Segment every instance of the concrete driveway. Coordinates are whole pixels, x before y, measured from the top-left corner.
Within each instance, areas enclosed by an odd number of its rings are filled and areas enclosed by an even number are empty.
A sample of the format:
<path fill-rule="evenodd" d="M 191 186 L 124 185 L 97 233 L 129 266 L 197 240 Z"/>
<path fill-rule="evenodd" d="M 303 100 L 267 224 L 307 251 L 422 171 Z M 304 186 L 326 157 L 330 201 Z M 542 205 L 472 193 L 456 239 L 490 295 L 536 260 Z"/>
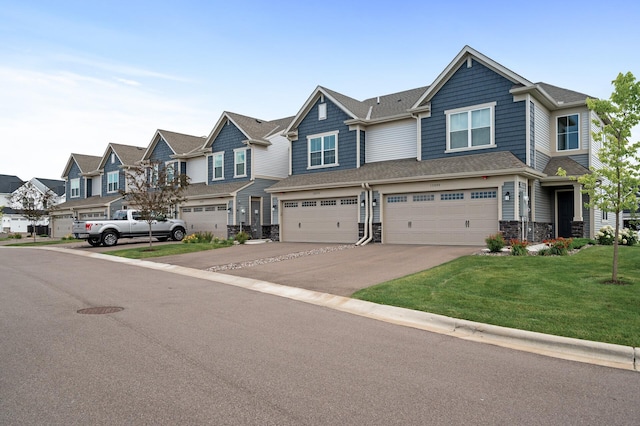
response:
<path fill-rule="evenodd" d="M 363 247 L 356 247 L 352 245 L 272 242 L 270 243 L 241 245 L 228 248 L 188 254 L 149 259 L 154 261 L 261 280 L 279 284 L 343 296 L 348 296 L 360 289 L 427 269 L 463 256 L 479 251 L 480 247 L 402 245 L 369 244 Z"/>

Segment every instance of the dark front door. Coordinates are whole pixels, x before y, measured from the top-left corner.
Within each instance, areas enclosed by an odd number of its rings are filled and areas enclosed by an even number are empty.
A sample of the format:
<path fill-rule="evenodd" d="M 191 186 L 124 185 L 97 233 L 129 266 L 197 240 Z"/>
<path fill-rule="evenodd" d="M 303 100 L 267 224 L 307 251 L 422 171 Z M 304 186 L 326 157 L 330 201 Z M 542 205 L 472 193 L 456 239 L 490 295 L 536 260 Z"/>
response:
<path fill-rule="evenodd" d="M 259 198 L 258 200 L 252 199 L 251 202 L 251 237 L 254 239 L 262 239 L 262 229 L 260 217 L 260 206 L 261 204 Z"/>
<path fill-rule="evenodd" d="M 557 199 L 558 221 L 557 225 L 558 233 L 558 237 L 563 237 L 567 238 L 572 237 L 571 226 L 574 215 L 574 196 L 572 191 L 565 191 L 561 192 L 557 192 Z"/>

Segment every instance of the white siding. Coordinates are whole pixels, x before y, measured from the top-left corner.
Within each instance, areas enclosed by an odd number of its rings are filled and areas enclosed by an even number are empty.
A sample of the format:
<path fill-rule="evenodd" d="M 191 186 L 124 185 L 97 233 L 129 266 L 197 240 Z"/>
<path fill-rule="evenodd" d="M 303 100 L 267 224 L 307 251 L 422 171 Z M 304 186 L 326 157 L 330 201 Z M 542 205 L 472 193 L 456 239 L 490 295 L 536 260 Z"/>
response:
<path fill-rule="evenodd" d="M 207 182 L 207 157 L 198 157 L 187 160 L 187 174 L 190 178 L 192 183 L 198 183 Z"/>
<path fill-rule="evenodd" d="M 366 131 L 366 150 L 365 161 L 366 163 L 409 158 L 417 158 L 417 147 L 416 143 L 417 123 L 415 119 L 408 119 L 395 122 L 382 124 L 368 127 Z"/>
<path fill-rule="evenodd" d="M 592 119 L 598 117 L 594 113 L 590 113 L 590 119 L 589 121 L 591 125 L 590 130 L 592 132 L 589 134 L 590 146 L 590 166 L 597 168 L 602 166 L 601 162 L 597 156 L 602 144 L 593 140 L 591 133 L 596 132 L 602 131 L 602 128 L 592 122 Z"/>
<path fill-rule="evenodd" d="M 288 176 L 289 164 L 288 165 L 289 155 L 288 157 L 289 141 L 285 137 L 277 135 L 268 139 L 272 144 L 267 147 L 254 147 L 252 151 L 252 157 L 253 165 L 252 172 L 255 177 L 267 177 L 284 178 Z"/>
<path fill-rule="evenodd" d="M 580 134 L 581 142 L 581 148 L 587 150 L 590 146 L 591 136 L 590 132 L 591 128 L 590 112 L 586 111 L 579 114 L 580 118 L 580 124 L 581 130 L 580 128 L 581 136 Z"/>
<path fill-rule="evenodd" d="M 549 153 L 551 149 L 551 144 L 550 140 L 551 136 L 550 129 L 550 114 L 545 108 L 536 103 L 534 115 L 535 117 L 534 129 L 535 135 L 535 148 L 547 153 Z"/>

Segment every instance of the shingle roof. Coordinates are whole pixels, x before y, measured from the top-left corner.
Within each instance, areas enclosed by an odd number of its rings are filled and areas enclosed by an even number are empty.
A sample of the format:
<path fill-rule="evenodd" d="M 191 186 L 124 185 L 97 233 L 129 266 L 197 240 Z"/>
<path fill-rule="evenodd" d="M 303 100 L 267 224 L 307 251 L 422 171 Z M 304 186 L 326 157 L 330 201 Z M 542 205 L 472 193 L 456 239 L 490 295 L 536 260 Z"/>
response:
<path fill-rule="evenodd" d="M 65 185 L 65 181 L 61 180 L 48 179 L 42 178 L 34 178 L 43 184 L 51 190 L 57 195 L 60 196 L 66 193 Z"/>
<path fill-rule="evenodd" d="M 495 152 L 484 154 L 477 154 L 438 159 L 419 161 L 415 159 L 407 159 L 370 163 L 364 165 L 356 169 L 311 173 L 292 176 L 284 179 L 267 189 L 268 192 L 274 192 L 296 190 L 319 187 L 333 187 L 358 185 L 364 182 L 377 184 L 399 180 L 408 181 L 430 180 L 440 178 L 451 178 L 457 175 L 491 175 L 501 171 L 537 173 L 522 162 L 510 152 Z"/>
<path fill-rule="evenodd" d="M 558 168 L 562 168 L 567 172 L 567 176 L 581 176 L 592 172 L 568 156 L 563 156 L 561 157 L 552 157 L 547 165 L 544 170 L 544 173 L 551 177 L 557 175 Z"/>
<path fill-rule="evenodd" d="M 540 82 L 536 85 L 538 85 L 557 102 L 561 103 L 565 103 L 582 102 L 589 98 L 595 98 L 585 94 L 551 85 L 549 84 Z"/>
<path fill-rule="evenodd" d="M 89 173 L 97 170 L 101 161 L 101 157 L 99 156 L 88 155 L 72 153 L 71 154 L 75 161 L 77 165 L 80 169 L 81 173 Z"/>
<path fill-rule="evenodd" d="M 16 176 L 12 175 L 6 175 L 0 174 L 0 193 L 9 194 L 17 189 L 25 183 L 22 180 Z"/>
<path fill-rule="evenodd" d="M 184 195 L 187 197 L 208 196 L 228 196 L 248 185 L 253 182 L 243 181 L 241 182 L 237 182 L 213 184 L 208 185 L 204 183 L 200 183 L 190 184 L 187 188 Z"/>
<path fill-rule="evenodd" d="M 185 154 L 200 148 L 204 145 L 207 137 L 199 137 L 160 129 L 158 131 L 176 154 Z"/>
<path fill-rule="evenodd" d="M 123 197 L 119 195 L 105 196 L 106 197 L 99 196 L 95 196 L 83 199 L 75 199 L 67 201 L 56 206 L 56 210 L 61 210 L 82 208 L 97 207 L 107 206 L 110 203 Z"/>
<path fill-rule="evenodd" d="M 406 113 L 428 88 L 427 86 L 417 88 L 381 96 L 368 99 L 362 102 L 371 108 L 372 106 L 370 119 L 376 119 L 395 116 Z"/>
<path fill-rule="evenodd" d="M 365 119 L 368 113 L 369 109 L 369 105 L 355 99 L 334 91 L 321 86 L 319 87 L 350 111 L 357 116 L 353 118 Z"/>
<path fill-rule="evenodd" d="M 147 148 L 142 147 L 127 145 L 112 143 L 110 145 L 120 159 L 123 165 L 133 165 L 137 162 L 141 160 Z"/>

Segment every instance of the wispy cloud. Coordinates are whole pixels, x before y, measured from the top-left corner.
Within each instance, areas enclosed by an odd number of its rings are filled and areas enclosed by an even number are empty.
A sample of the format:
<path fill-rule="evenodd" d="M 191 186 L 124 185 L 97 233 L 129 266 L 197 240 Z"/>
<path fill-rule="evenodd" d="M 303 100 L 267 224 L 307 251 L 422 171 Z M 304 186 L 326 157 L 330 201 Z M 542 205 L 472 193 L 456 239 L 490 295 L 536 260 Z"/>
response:
<path fill-rule="evenodd" d="M 133 80 L 126 79 L 122 78 L 115 78 L 115 82 L 116 81 L 123 84 L 131 86 L 140 86 L 141 84 L 140 82 Z"/>

